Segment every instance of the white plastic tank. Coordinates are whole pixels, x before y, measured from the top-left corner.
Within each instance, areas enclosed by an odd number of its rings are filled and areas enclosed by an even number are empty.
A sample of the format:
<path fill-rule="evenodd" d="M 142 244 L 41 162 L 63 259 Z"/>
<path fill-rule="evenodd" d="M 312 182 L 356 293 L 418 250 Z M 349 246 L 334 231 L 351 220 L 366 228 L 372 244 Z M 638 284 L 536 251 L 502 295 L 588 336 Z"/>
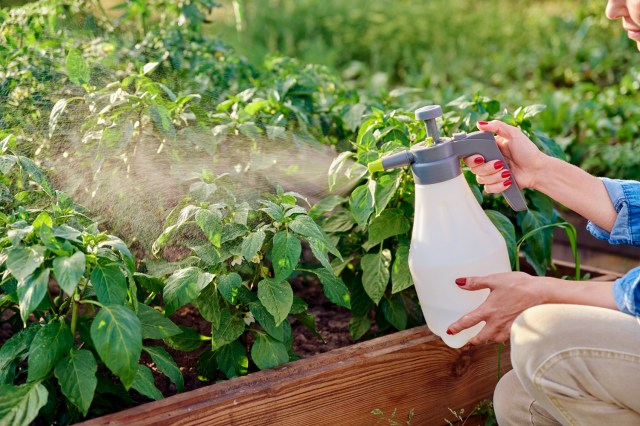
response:
<path fill-rule="evenodd" d="M 449 335 L 445 332 L 449 326 L 463 316 L 478 307 L 490 294 L 488 289 L 472 291 L 462 289 L 455 283 L 455 279 L 471 276 L 482 276 L 511 270 L 506 241 L 484 212 L 472 193 L 464 177 L 462 173 L 454 178 L 440 183 L 415 186 L 415 207 L 414 224 L 410 249 L 409 266 L 427 325 L 432 332 L 442 338 L 447 345 L 453 348 L 460 348 L 483 329 L 484 321 L 455 335 Z"/>

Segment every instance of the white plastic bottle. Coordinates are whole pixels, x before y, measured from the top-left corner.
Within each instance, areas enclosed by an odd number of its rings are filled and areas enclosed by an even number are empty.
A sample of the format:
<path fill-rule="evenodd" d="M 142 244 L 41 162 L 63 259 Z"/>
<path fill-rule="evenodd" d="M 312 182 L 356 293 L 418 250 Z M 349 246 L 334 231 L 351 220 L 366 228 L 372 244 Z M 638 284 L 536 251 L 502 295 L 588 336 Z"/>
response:
<path fill-rule="evenodd" d="M 455 279 L 470 276 L 478 276 L 511 271 L 510 262 L 505 240 L 484 212 L 473 195 L 464 177 L 461 173 L 455 178 L 439 183 L 415 186 L 415 205 L 414 224 L 410 249 L 409 266 L 427 325 L 432 332 L 442 338 L 447 345 L 454 348 L 462 347 L 482 329 L 484 321 L 455 335 L 445 334 L 448 326 L 480 305 L 488 297 L 489 289 L 472 291 L 461 289 L 455 283 Z"/>
<path fill-rule="evenodd" d="M 440 138 L 435 119 L 443 115 L 440 106 L 432 105 L 415 110 L 416 119 L 424 120 L 431 143 L 417 143 L 408 150 L 388 155 L 369 164 L 369 171 L 373 173 L 411 165 L 415 184 L 415 204 L 414 221 L 409 258 L 409 266 L 427 325 L 433 333 L 441 337 L 449 347 L 460 348 L 481 331 L 484 321 L 455 335 L 448 335 L 446 331 L 450 325 L 483 303 L 489 294 L 489 289 L 473 291 L 461 289 L 455 283 L 455 279 L 471 276 L 481 276 L 510 271 L 510 260 L 505 240 L 484 212 L 472 193 L 462 173 L 460 161 L 470 155 L 481 154 L 485 161 L 499 160 L 507 171 L 507 162 L 502 155 L 492 134 L 486 132 L 454 133 L 451 138 Z M 513 175 L 512 184 L 502 193 L 513 210 L 522 212 L 528 208 Z"/>

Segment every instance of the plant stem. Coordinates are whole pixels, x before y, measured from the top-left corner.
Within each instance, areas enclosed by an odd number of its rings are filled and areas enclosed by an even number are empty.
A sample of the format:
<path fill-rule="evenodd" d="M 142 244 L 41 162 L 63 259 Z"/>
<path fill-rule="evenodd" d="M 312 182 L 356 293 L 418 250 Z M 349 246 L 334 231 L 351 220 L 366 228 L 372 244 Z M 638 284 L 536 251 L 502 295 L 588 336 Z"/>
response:
<path fill-rule="evenodd" d="M 77 298 L 79 301 L 79 296 L 75 290 L 73 297 L 72 295 L 72 308 L 71 329 L 71 333 L 75 340 L 75 335 L 77 323 L 78 311 L 78 303 Z"/>
<path fill-rule="evenodd" d="M 145 305 L 149 305 L 154 298 L 156 297 L 157 293 L 155 292 L 151 292 L 149 296 L 145 299 L 144 303 Z"/>

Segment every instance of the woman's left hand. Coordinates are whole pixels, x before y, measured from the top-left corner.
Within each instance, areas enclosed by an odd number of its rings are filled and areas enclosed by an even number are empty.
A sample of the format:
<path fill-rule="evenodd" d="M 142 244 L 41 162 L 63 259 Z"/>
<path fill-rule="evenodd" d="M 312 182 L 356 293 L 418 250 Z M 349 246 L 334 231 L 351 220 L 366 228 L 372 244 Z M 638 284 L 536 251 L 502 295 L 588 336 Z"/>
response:
<path fill-rule="evenodd" d="M 448 334 L 456 334 L 483 321 L 487 323 L 482 329 L 469 343 L 476 345 L 495 342 L 503 342 L 509 339 L 511 326 L 516 317 L 527 308 L 544 303 L 544 292 L 548 278 L 542 277 L 534 277 L 528 274 L 520 272 L 507 272 L 481 277 L 469 277 L 456 279 L 456 283 L 462 289 L 472 291 L 489 288 L 490 293 L 486 300 L 479 307 L 465 315 L 451 325 L 447 331 Z"/>

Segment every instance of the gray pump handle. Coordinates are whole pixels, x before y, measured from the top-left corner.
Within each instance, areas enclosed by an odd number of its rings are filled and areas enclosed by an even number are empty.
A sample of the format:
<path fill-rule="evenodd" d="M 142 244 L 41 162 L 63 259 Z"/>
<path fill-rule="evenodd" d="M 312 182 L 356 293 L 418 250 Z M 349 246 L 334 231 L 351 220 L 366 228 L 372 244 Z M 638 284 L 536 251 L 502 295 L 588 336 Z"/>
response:
<path fill-rule="evenodd" d="M 508 170 L 508 164 L 500 151 L 492 133 L 479 131 L 468 134 L 467 138 L 459 141 L 452 141 L 454 152 L 458 157 L 462 158 L 477 154 L 482 155 L 486 161 L 499 160 L 504 163 L 504 168 Z M 523 211 L 528 209 L 524 198 L 516 181 L 512 174 L 511 179 L 513 184 L 502 193 L 513 210 L 518 211 Z"/>

